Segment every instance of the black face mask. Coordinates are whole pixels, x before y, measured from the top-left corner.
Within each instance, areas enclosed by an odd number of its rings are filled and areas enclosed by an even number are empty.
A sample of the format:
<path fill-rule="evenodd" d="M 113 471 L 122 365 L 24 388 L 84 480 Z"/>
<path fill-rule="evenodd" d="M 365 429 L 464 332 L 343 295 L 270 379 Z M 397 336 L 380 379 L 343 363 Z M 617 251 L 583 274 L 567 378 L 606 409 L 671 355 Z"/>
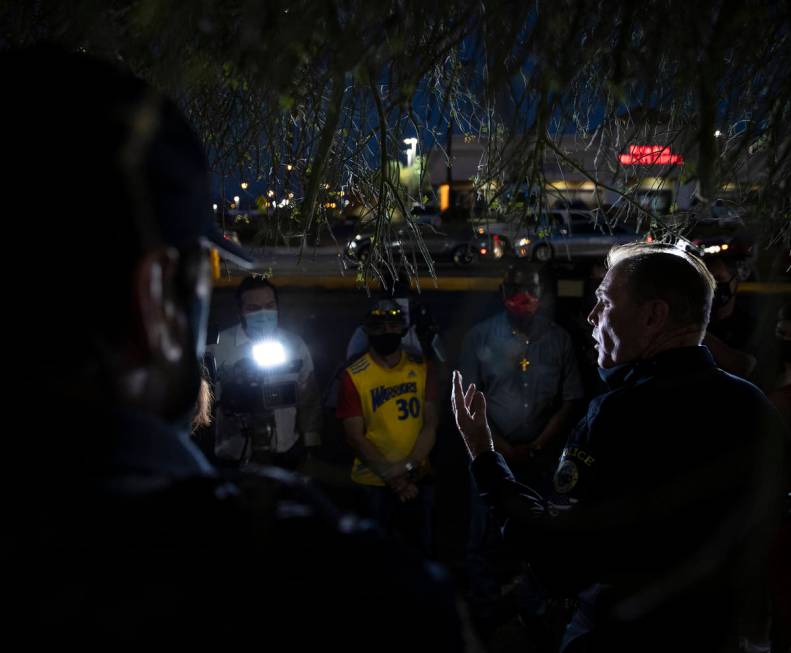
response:
<path fill-rule="evenodd" d="M 722 282 L 717 282 L 716 287 L 712 301 L 712 309 L 715 310 L 723 307 L 732 299 L 733 295 L 731 288 L 730 281 L 724 281 Z"/>
<path fill-rule="evenodd" d="M 399 347 L 404 333 L 384 333 L 386 334 L 370 335 L 368 336 L 370 345 L 375 352 L 381 356 L 387 356 L 395 352 Z"/>
<path fill-rule="evenodd" d="M 779 339 L 779 345 L 781 360 L 785 363 L 791 363 L 791 340 Z"/>

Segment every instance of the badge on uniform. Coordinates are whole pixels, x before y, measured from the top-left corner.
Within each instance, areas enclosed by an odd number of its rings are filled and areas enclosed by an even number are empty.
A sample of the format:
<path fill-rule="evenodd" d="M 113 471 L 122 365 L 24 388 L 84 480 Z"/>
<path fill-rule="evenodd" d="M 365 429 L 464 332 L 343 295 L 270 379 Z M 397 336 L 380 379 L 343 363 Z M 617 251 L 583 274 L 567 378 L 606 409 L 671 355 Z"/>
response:
<path fill-rule="evenodd" d="M 576 485 L 579 479 L 579 471 L 575 463 L 567 458 L 563 458 L 558 467 L 554 476 L 553 482 L 555 489 L 558 493 L 563 494 L 570 492 Z"/>

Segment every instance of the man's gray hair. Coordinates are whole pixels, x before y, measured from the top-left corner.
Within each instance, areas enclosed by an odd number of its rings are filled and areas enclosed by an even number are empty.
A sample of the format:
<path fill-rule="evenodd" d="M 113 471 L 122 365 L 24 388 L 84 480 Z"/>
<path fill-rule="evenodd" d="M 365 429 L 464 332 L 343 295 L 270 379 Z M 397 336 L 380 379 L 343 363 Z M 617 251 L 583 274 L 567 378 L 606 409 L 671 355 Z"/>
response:
<path fill-rule="evenodd" d="M 627 287 L 633 299 L 639 303 L 660 298 L 668 304 L 670 321 L 677 326 L 698 326 L 703 332 L 707 327 L 716 282 L 700 258 L 676 246 L 656 243 L 632 243 L 613 247 L 607 256 L 607 267 L 621 266 L 627 271 L 626 280 Z"/>

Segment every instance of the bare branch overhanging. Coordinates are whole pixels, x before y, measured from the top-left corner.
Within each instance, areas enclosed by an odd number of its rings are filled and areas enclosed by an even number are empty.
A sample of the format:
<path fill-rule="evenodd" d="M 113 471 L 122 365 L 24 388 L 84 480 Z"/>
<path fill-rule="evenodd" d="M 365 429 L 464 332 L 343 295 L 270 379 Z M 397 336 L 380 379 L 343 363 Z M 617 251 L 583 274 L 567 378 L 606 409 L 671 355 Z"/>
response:
<path fill-rule="evenodd" d="M 67 3 L 44 0 L 3 9 L 0 36 L 5 45 L 27 44 L 46 39 L 121 60 L 180 101 L 204 139 L 217 174 L 265 181 L 281 197 L 294 193 L 260 241 L 272 242 L 298 235 L 302 247 L 310 246 L 320 230 L 332 228 L 325 207 L 329 192 L 345 192 L 375 229 L 375 248 L 362 274 L 393 277 L 428 255 L 408 212 L 413 202 L 421 202 L 426 166 L 416 190 L 401 185 L 394 162 L 404 137 L 418 137 L 424 156 L 431 147 L 443 151 L 447 126 L 482 143 L 482 159 L 472 183 L 488 213 L 502 220 L 535 222 L 557 195 L 548 168 L 624 196 L 617 211 L 600 211 L 605 228 L 617 220 L 653 222 L 675 235 L 684 221 L 668 221 L 638 200 L 648 177 L 653 184 L 695 183 L 698 202 L 691 212 L 704 212 L 728 184 L 728 201 L 736 208 L 746 208 L 761 228 L 764 243 L 789 243 L 789 180 L 791 145 L 786 129 L 791 103 L 789 16 L 784 3 L 647 0 L 639 6 L 614 0 L 533 2 L 441 0 L 432 4 L 409 0 L 372 3 L 363 1 L 205 0 L 178 7 L 151 0 L 105 4 L 86 0 Z M 685 153 L 683 169 L 673 177 L 655 166 L 618 167 L 617 156 L 632 142 L 656 143 Z M 412 243 L 399 258 L 386 244 L 405 237 Z M 528 189 L 526 201 L 516 201 L 519 189 Z"/>

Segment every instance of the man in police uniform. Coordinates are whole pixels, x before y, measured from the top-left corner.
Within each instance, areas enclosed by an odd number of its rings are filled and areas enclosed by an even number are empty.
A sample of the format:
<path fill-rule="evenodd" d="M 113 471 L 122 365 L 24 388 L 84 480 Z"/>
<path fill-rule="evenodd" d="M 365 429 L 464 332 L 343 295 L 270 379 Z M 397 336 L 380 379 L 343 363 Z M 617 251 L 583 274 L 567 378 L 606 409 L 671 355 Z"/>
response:
<path fill-rule="evenodd" d="M 435 444 L 437 421 L 434 382 L 426 362 L 417 356 L 402 349 L 401 342 L 408 326 L 399 304 L 392 300 L 381 300 L 376 302 L 366 317 L 364 327 L 369 343 L 368 350 L 348 366 L 342 376 L 336 413 L 342 421 L 347 440 L 356 455 L 351 474 L 352 480 L 364 490 L 373 514 L 385 528 L 401 536 L 425 554 L 430 552 L 432 489 L 425 481 L 428 473 L 428 456 Z"/>
<path fill-rule="evenodd" d="M 597 291 L 597 302 L 589 316 L 598 349 L 599 371 L 611 390 L 591 401 L 587 415 L 571 434 L 555 475 L 555 495 L 549 502 L 516 481 L 494 446 L 486 417 L 486 398 L 472 385 L 464 392 L 460 375 L 455 372 L 453 405 L 458 425 L 473 461 L 472 469 L 482 494 L 506 527 L 506 536 L 519 544 L 536 572 L 559 594 L 578 593 L 579 606 L 563 640 L 564 651 L 727 651 L 761 619 L 744 611 L 740 601 L 763 582 L 761 568 L 781 498 L 783 425 L 758 388 L 717 368 L 708 350 L 702 346 L 715 283 L 700 259 L 674 247 L 640 244 L 616 248 L 610 253 L 608 271 Z"/>

